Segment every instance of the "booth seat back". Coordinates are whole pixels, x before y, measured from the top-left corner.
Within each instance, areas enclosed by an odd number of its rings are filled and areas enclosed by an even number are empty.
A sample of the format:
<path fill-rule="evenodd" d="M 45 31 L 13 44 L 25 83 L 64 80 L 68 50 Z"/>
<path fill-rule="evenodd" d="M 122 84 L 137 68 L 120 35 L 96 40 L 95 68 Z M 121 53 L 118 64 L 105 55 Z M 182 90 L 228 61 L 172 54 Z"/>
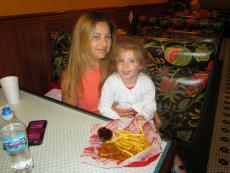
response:
<path fill-rule="evenodd" d="M 137 40 L 143 43 L 148 52 L 147 65 L 147 73 L 153 81 L 156 87 L 156 92 L 157 110 L 163 123 L 163 126 L 160 131 L 165 135 L 174 138 L 185 145 L 192 146 L 198 134 L 199 128 L 202 124 L 202 116 L 206 116 L 203 110 L 206 109 L 205 104 L 205 98 L 207 95 L 207 86 L 209 82 L 217 52 L 214 45 L 210 43 L 197 42 L 193 41 L 159 38 L 136 37 Z"/>
<path fill-rule="evenodd" d="M 164 37 L 168 38 L 183 39 L 189 39 L 206 42 L 212 42 L 218 44 L 219 44 L 223 33 L 224 25 L 224 21 L 221 20 L 216 18 L 196 18 L 180 17 L 176 17 L 168 15 L 163 16 L 159 16 L 148 14 L 143 14 L 136 17 L 136 34 L 139 35 L 144 35 Z"/>
<path fill-rule="evenodd" d="M 53 72 L 52 76 L 54 81 L 59 81 L 60 76 L 63 69 L 67 66 L 69 57 L 69 51 L 71 43 L 72 35 L 70 31 L 57 31 L 55 30 L 51 32 L 51 37 L 53 49 L 53 58 L 52 62 L 53 66 Z M 55 83 L 56 84 L 51 84 L 51 88 L 50 89 L 54 88 L 58 88 L 60 87 L 59 84 Z"/>

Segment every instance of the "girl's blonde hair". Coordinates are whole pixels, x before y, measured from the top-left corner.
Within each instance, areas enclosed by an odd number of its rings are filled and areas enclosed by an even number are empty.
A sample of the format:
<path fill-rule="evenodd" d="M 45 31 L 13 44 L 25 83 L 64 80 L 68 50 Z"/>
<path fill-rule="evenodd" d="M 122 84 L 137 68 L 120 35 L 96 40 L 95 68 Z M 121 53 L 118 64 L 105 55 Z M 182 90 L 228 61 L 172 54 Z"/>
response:
<path fill-rule="evenodd" d="M 83 14 L 78 20 L 75 26 L 71 43 L 70 53 L 69 60 L 67 67 L 64 71 L 62 75 L 62 80 L 66 80 L 65 84 L 62 89 L 67 93 L 69 93 L 69 96 L 75 96 L 77 99 L 79 95 L 83 93 L 83 74 L 86 68 L 90 66 L 90 57 L 88 56 L 90 44 L 92 37 L 93 33 L 98 22 L 106 22 L 110 29 L 112 37 L 112 42 L 110 50 L 105 58 L 100 59 L 100 84 L 99 88 L 100 90 L 106 78 L 109 74 L 109 69 L 111 58 L 111 52 L 115 43 L 115 34 L 116 30 L 115 26 L 109 18 L 102 12 L 97 11 L 94 11 Z"/>
<path fill-rule="evenodd" d="M 123 50 L 129 50 L 133 51 L 134 54 L 137 60 L 143 68 L 142 69 L 143 72 L 146 72 L 146 62 L 147 53 L 143 45 L 138 42 L 134 39 L 129 37 L 125 37 L 117 41 L 117 43 L 114 49 L 113 50 L 112 60 L 114 65 L 116 65 L 120 57 Z M 113 67 L 114 70 L 117 67 Z"/>

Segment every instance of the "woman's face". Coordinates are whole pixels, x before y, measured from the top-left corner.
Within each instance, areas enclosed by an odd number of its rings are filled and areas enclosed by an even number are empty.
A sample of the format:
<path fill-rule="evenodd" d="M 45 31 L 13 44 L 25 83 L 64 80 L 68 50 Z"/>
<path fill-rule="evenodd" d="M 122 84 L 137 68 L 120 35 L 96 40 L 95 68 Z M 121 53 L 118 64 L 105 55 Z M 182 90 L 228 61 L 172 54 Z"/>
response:
<path fill-rule="evenodd" d="M 91 55 L 94 61 L 98 61 L 100 59 L 105 58 L 105 57 L 109 51 L 111 47 L 112 40 L 111 31 L 109 25 L 105 22 L 98 22 L 96 25 L 95 29 L 93 33 L 90 45 L 90 57 Z"/>

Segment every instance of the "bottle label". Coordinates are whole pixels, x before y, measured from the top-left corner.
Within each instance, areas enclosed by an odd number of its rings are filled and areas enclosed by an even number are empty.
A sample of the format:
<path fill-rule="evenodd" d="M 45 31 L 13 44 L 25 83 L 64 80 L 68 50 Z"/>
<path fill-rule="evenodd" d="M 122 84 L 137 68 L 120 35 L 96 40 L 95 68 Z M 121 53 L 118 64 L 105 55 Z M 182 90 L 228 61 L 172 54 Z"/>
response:
<path fill-rule="evenodd" d="M 22 132 L 13 137 L 3 137 L 2 140 L 3 145 L 3 149 L 8 152 L 17 152 L 22 150 L 26 148 L 27 146 L 28 148 L 28 142 L 26 137 L 24 133 Z"/>

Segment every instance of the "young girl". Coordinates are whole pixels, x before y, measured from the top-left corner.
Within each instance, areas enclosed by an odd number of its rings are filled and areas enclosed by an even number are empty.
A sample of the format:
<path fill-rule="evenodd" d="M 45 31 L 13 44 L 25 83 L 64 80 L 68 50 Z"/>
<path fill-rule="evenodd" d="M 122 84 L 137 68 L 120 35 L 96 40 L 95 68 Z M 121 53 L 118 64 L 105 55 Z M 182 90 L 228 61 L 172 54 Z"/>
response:
<path fill-rule="evenodd" d="M 135 116 L 140 119 L 144 119 L 148 120 L 152 119 L 155 112 L 156 112 L 155 87 L 151 79 L 147 75 L 142 72 L 145 68 L 145 58 L 146 54 L 145 50 L 142 45 L 140 45 L 130 38 L 126 38 L 121 40 L 117 45 L 114 51 L 113 58 L 115 62 L 117 72 L 113 73 L 106 81 L 102 89 L 101 98 L 99 104 L 99 110 L 102 115 L 108 117 L 112 119 L 117 119 L 123 117 L 130 117 Z M 126 116 L 119 113 L 112 108 L 113 103 L 117 103 L 118 109 L 128 109 L 130 113 Z"/>
<path fill-rule="evenodd" d="M 92 112 L 98 112 L 98 105 L 101 87 L 104 81 L 109 74 L 110 65 L 110 53 L 114 44 L 115 38 L 115 26 L 104 13 L 96 11 L 92 11 L 85 14 L 80 17 L 75 26 L 73 34 L 72 42 L 70 50 L 70 55 L 68 65 L 62 74 L 61 81 L 62 101 L 68 104 L 70 104 Z"/>
<path fill-rule="evenodd" d="M 145 70 L 145 58 L 146 54 L 145 50 L 142 45 L 140 45 L 130 38 L 126 38 L 119 41 L 114 51 L 113 58 L 116 68 L 116 72 L 109 76 L 105 82 L 103 87 L 99 104 L 99 110 L 103 116 L 108 117 L 112 119 L 118 119 L 122 117 L 131 117 L 135 116 L 136 118 L 141 119 L 149 120 L 154 118 L 157 122 L 161 122 L 158 114 L 153 114 L 156 112 L 155 87 L 151 79 L 146 75 L 142 72 Z M 183 163 L 180 157 L 177 154 L 174 159 L 174 171 L 177 173 L 186 173 L 187 171 L 182 167 Z M 119 108 L 114 109 L 112 105 L 116 102 L 118 107 Z M 124 114 L 124 110 L 130 110 L 129 113 Z M 123 110 L 119 112 L 118 110 Z"/>

